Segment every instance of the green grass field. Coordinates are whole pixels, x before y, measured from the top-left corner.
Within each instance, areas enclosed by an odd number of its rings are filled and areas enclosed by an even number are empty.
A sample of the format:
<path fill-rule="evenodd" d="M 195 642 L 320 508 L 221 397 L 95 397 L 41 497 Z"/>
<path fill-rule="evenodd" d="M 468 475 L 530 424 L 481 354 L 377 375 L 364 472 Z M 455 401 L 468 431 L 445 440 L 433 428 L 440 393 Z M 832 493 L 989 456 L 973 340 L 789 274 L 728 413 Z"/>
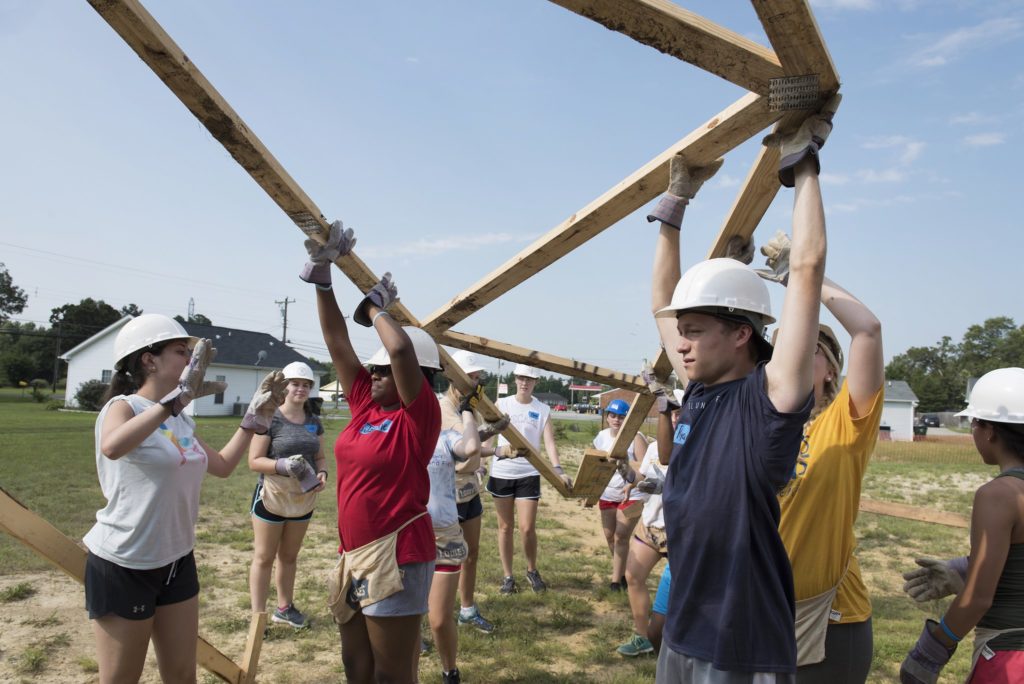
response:
<path fill-rule="evenodd" d="M 495 545 L 496 525 L 491 506 L 486 502 L 478 587 L 483 613 L 499 626 L 493 636 L 460 629 L 460 666 L 467 682 L 649 682 L 654 678 L 654 658 L 625 661 L 613 649 L 631 634 L 627 599 L 607 591 L 608 561 L 595 511 L 562 501 L 548 488 L 538 521 L 542 571 L 552 591 L 501 598 L 495 590 L 501 574 Z M 6 435 L 0 455 L 0 486 L 76 540 L 87 531 L 103 501 L 95 474 L 93 435 L 95 414 L 55 412 L 9 391 L 0 392 L 0 430 Z M 858 522 L 859 556 L 874 605 L 875 660 L 870 681 L 895 681 L 899 662 L 916 639 L 924 617 L 939 614 L 945 601 L 919 607 L 903 595 L 899 575 L 919 554 L 943 557 L 967 553 L 967 531 L 864 513 Z M 241 657 L 249 616 L 247 576 L 253 538 L 247 512 L 255 478 L 243 464 L 225 480 L 209 477 L 204 484 L 196 544 L 201 566 L 201 633 L 227 655 Z M 316 620 L 312 631 L 272 629 L 260 660 L 265 681 L 295 682 L 332 680 L 342 677 L 336 632 L 324 608 L 323 574 L 334 563 L 336 503 L 329 494 L 321 498 L 300 559 L 296 602 Z M 864 483 L 864 496 L 968 514 L 974 489 L 992 475 L 965 439 L 908 444 L 881 443 Z M 0 641 L 0 680 L 9 672 L 23 681 L 56 681 L 55 677 L 87 680 L 96 671 L 90 636 L 70 639 L 85 628 L 84 612 L 71 616 L 45 612 L 15 619 L 10 611 L 0 624 L 27 626 L 40 632 L 34 640 L 14 645 Z M 0 537 L 0 601 L 12 605 L 34 601 L 52 566 L 6 535 Z M 596 421 L 558 421 L 558 439 L 571 464 L 600 427 Z M 212 445 L 222 444 L 234 430 L 238 419 L 199 419 L 199 433 Z M 964 644 L 940 681 L 961 681 L 967 674 L 970 648 Z M 439 680 L 436 653 L 430 652 L 421 663 L 422 682 Z M 343 426 L 343 419 L 327 421 L 329 445 Z M 517 548 L 517 575 L 522 575 L 522 556 Z M 200 681 L 216 681 L 204 673 Z"/>

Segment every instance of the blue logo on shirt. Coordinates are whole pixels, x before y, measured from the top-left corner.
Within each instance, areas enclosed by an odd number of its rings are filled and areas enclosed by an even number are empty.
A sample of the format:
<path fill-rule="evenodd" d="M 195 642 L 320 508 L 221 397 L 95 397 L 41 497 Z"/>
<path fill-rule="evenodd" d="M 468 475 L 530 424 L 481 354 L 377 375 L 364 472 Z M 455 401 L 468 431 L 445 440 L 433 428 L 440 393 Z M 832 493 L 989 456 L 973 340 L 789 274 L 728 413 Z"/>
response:
<path fill-rule="evenodd" d="M 679 423 L 674 434 L 673 442 L 678 445 L 684 445 L 687 439 L 690 431 L 690 425 L 685 423 Z"/>
<path fill-rule="evenodd" d="M 385 419 L 377 425 L 368 422 L 363 425 L 359 432 L 362 435 L 366 435 L 376 431 L 384 433 L 388 433 L 394 422 L 390 419 Z"/>
<path fill-rule="evenodd" d="M 317 431 L 317 425 L 314 423 L 306 423 L 305 427 L 308 433 L 315 434 Z"/>
<path fill-rule="evenodd" d="M 532 420 L 539 420 L 540 416 L 539 412 L 533 411 L 529 411 L 527 415 Z"/>

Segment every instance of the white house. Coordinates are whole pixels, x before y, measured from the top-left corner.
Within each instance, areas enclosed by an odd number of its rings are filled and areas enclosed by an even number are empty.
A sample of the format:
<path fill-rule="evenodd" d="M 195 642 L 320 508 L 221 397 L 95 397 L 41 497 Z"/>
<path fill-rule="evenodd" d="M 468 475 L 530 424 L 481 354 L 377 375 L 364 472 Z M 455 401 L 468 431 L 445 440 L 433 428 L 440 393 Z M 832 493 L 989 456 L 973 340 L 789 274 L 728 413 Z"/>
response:
<path fill-rule="evenodd" d="M 918 404 L 918 399 L 906 381 L 899 380 L 887 380 L 885 384 L 883 408 L 881 418 L 881 426 L 883 430 L 887 425 L 892 440 L 901 441 L 912 441 L 915 409 Z"/>
<path fill-rule="evenodd" d="M 191 403 L 185 411 L 193 415 L 211 416 L 222 415 L 242 415 L 264 374 L 281 368 L 295 360 L 309 363 L 308 359 L 268 334 L 193 323 L 182 323 L 189 335 L 211 339 L 217 351 L 217 357 L 207 370 L 206 379 L 228 382 L 227 392 L 201 398 Z M 126 316 L 63 354 L 60 358 L 68 364 L 65 406 L 75 407 L 75 395 L 82 384 L 93 379 L 109 383 L 113 373 L 113 346 L 118 332 L 132 317 Z M 317 396 L 324 370 L 310 363 L 316 377 L 311 396 Z"/>

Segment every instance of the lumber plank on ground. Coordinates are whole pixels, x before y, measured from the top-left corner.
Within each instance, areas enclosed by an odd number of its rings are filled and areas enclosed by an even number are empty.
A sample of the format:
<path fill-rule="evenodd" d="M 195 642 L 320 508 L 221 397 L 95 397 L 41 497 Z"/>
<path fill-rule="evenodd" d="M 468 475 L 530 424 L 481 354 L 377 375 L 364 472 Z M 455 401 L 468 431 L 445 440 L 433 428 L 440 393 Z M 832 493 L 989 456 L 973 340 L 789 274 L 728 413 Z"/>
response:
<path fill-rule="evenodd" d="M 43 518 L 22 504 L 0 486 L 0 528 L 78 582 L 84 584 L 84 579 L 87 551 Z M 234 683 L 241 681 L 242 669 L 200 636 L 197 641 L 197 661 L 202 667 L 226 681 Z"/>
<path fill-rule="evenodd" d="M 242 673 L 239 684 L 254 684 L 257 678 L 258 666 L 264 634 L 268 618 L 267 612 L 263 611 L 252 614 L 243 661 Z"/>
<path fill-rule="evenodd" d="M 438 343 L 504 360 L 526 364 L 561 374 L 607 384 L 641 393 L 647 392 L 647 388 L 640 376 L 607 369 L 580 361 L 517 346 L 484 337 L 449 330 L 434 336 Z"/>
<path fill-rule="evenodd" d="M 948 526 L 966 529 L 970 529 L 970 520 L 958 514 L 904 504 L 862 498 L 859 505 L 860 511 L 896 517 L 922 522 L 940 524 Z"/>
<path fill-rule="evenodd" d="M 659 51 L 685 61 L 754 93 L 768 95 L 769 80 L 785 75 L 780 62 L 773 51 L 745 37 L 666 0 L 552 0 L 552 2 Z"/>
<path fill-rule="evenodd" d="M 669 161 L 677 152 L 683 152 L 694 164 L 705 164 L 715 160 L 779 119 L 783 113 L 768 111 L 767 99 L 752 93 L 741 98 L 653 159 L 598 198 L 551 230 L 511 259 L 422 321 L 424 328 L 433 334 L 447 330 L 553 263 L 662 193 L 667 186 Z"/>

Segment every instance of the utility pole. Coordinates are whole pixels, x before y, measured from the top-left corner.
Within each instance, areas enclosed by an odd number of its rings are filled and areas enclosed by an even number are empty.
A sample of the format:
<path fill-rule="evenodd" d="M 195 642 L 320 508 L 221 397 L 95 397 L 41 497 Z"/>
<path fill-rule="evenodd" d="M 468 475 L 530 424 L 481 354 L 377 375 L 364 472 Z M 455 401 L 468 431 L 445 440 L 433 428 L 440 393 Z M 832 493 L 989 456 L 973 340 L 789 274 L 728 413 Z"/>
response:
<path fill-rule="evenodd" d="M 287 297 L 283 300 L 275 300 L 276 304 L 280 305 L 283 317 L 283 323 L 282 342 L 287 344 L 287 331 L 288 309 L 288 303 L 295 303 L 295 299 L 288 299 Z"/>

